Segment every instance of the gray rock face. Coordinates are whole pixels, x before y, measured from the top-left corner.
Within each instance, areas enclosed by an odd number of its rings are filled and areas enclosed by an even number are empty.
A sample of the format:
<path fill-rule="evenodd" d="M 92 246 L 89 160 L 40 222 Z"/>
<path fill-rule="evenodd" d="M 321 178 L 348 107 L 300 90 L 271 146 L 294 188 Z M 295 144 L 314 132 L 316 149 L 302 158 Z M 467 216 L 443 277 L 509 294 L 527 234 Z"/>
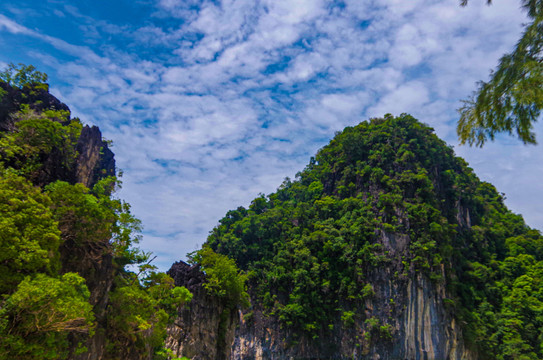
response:
<path fill-rule="evenodd" d="M 84 126 L 82 130 L 77 146 L 78 157 L 74 171 L 75 182 L 80 183 L 88 187 L 92 187 L 99 180 L 108 176 L 115 176 L 115 162 L 114 155 L 107 145 L 102 139 L 102 135 L 98 127 L 94 127 Z"/>
<path fill-rule="evenodd" d="M 220 360 L 230 359 L 231 353 L 231 347 L 238 322 L 238 313 L 237 309 L 232 310 L 228 308 L 216 297 L 209 295 L 202 285 L 205 281 L 205 275 L 200 271 L 198 266 L 191 266 L 183 262 L 176 262 L 167 273 L 174 279 L 176 286 L 185 286 L 194 295 L 190 304 L 180 310 L 178 318 L 168 329 L 169 336 L 166 341 L 166 347 L 172 350 L 175 354 L 185 356 L 193 360 L 215 359 Z"/>
<path fill-rule="evenodd" d="M 452 359 L 476 359 L 475 354 L 470 353 L 464 346 L 461 331 L 453 317 L 445 309 L 442 296 L 443 288 L 433 284 L 422 276 L 416 276 L 400 286 L 386 280 L 375 290 L 376 294 L 373 299 L 366 301 L 364 319 L 377 319 L 377 326 L 373 326 L 364 320 L 358 320 L 352 325 L 344 325 L 338 322 L 331 336 L 321 337 L 315 341 L 305 339 L 297 343 L 285 341 L 289 334 L 281 330 L 276 321 L 267 319 L 260 313 L 250 322 L 244 321 L 241 316 L 241 324 L 237 330 L 232 350 L 231 359 L 241 360 L 254 359 L 388 359 L 431 360 Z M 386 326 L 388 333 L 382 330 L 381 326 Z"/>

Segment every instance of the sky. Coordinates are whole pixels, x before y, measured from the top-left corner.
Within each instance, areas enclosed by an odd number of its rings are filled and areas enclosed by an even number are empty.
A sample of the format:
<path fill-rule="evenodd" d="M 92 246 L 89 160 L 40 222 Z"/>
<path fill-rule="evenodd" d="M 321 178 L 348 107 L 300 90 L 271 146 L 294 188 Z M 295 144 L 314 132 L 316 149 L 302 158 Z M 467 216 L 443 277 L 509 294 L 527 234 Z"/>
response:
<path fill-rule="evenodd" d="M 294 178 L 319 148 L 327 144 L 336 132 L 370 118 L 407 113 L 428 124 L 467 161 L 481 179 L 493 183 L 506 197 L 506 203 L 513 212 L 522 214 L 529 225 L 543 230 L 543 166 L 543 146 L 525 146 L 513 137 L 500 136 L 482 149 L 459 145 L 455 130 L 460 104 L 475 90 L 477 81 L 486 80 L 502 55 L 512 50 L 527 20 L 517 1 L 496 1 L 489 7 L 484 0 L 471 0 L 466 8 L 454 0 L 346 0 L 340 1 L 306 0 L 7 0 L 0 2 L 0 68 L 11 62 L 31 64 L 49 75 L 50 90 L 86 124 L 99 126 L 105 138 L 113 141 L 118 169 L 123 169 L 123 188 L 117 195 L 131 204 L 134 215 L 142 220 L 144 228 L 141 248 L 158 256 L 154 262 L 163 271 L 203 244 L 208 234 L 228 210 L 248 205 L 257 195 L 273 193 L 286 177 Z M 543 126 L 539 122 L 535 129 L 538 139 L 543 142 Z"/>

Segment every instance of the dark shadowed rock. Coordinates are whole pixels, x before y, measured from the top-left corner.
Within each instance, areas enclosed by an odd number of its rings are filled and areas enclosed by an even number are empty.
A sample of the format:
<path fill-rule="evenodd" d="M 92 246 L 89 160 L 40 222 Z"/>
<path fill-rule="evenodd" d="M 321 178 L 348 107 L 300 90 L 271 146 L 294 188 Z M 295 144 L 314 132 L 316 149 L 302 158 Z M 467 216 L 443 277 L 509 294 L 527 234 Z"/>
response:
<path fill-rule="evenodd" d="M 54 96 L 44 89 L 37 89 L 31 88 L 19 89 L 11 86 L 3 82 L 0 82 L 0 88 L 5 92 L 4 96 L 0 98 L 0 131 L 11 131 L 13 123 L 8 115 L 15 113 L 20 110 L 21 104 L 29 104 L 30 109 L 40 112 L 50 109 L 55 110 L 61 110 L 70 112 L 68 106 L 60 101 Z"/>
<path fill-rule="evenodd" d="M 94 127 L 84 126 L 81 133 L 77 146 L 78 157 L 74 174 L 75 182 L 81 183 L 89 188 L 96 184 L 99 180 L 108 176 L 115 176 L 115 161 L 113 152 L 109 149 L 107 144 L 103 141 L 101 133 L 98 127 Z"/>
<path fill-rule="evenodd" d="M 176 286 L 183 286 L 187 288 L 191 292 L 200 288 L 205 281 L 205 274 L 200 271 L 200 265 L 190 265 L 182 261 L 174 263 L 170 269 L 167 273 L 169 276 L 173 278 Z"/>

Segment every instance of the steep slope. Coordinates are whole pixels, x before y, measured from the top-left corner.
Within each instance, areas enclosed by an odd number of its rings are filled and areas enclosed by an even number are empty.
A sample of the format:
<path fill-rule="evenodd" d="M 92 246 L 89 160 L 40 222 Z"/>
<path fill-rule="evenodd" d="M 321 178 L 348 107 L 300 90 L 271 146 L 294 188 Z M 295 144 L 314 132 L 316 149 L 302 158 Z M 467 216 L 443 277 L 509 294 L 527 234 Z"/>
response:
<path fill-rule="evenodd" d="M 482 359 L 542 358 L 543 292 L 540 287 L 543 264 L 543 240 L 539 232 L 526 226 L 521 216 L 512 213 L 503 205 L 503 198 L 492 185 L 480 181 L 462 159 L 454 156 L 453 150 L 433 134 L 433 130 L 408 115 L 387 116 L 344 129 L 316 155 L 294 181 L 287 179 L 274 194 L 256 198 L 249 207 L 229 211 L 210 235 L 205 246 L 233 258 L 248 275 L 252 307 L 241 316 L 231 354 L 232 359 Z"/>

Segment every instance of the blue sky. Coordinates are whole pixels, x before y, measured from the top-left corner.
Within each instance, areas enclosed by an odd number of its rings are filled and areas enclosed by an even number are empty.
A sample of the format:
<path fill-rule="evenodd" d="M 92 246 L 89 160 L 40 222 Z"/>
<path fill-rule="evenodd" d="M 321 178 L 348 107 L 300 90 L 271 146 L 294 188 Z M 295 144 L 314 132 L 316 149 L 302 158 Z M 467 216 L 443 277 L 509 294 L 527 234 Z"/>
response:
<path fill-rule="evenodd" d="M 460 101 L 474 91 L 476 81 L 486 79 L 502 54 L 512 49 L 526 20 L 517 1 L 497 1 L 490 8 L 485 1 L 472 0 L 467 8 L 458 7 L 458 1 L 404 0 L 373 1 L 269 0 L 142 0 L 124 1 L 10 0 L 0 3 L 0 66 L 10 62 L 31 64 L 50 75 L 51 92 L 71 107 L 72 113 L 86 123 L 100 126 L 105 138 L 113 140 L 118 167 L 124 170 L 123 189 L 119 195 L 132 204 L 134 214 L 142 220 L 145 228 L 142 247 L 157 254 L 156 264 L 163 270 L 203 244 L 208 233 L 227 210 L 246 205 L 260 193 L 269 194 L 275 190 L 287 176 L 291 178 L 306 165 L 310 157 L 344 127 L 387 113 L 409 113 L 431 126 L 469 162 L 481 179 L 491 182 L 506 195 L 508 207 L 522 214 L 530 225 L 543 230 L 543 211 L 540 203 L 543 190 L 543 153 L 540 146 L 525 146 L 505 135 L 483 149 L 456 146 L 455 124 Z M 535 129 L 541 140 L 543 129 L 540 123 Z"/>

